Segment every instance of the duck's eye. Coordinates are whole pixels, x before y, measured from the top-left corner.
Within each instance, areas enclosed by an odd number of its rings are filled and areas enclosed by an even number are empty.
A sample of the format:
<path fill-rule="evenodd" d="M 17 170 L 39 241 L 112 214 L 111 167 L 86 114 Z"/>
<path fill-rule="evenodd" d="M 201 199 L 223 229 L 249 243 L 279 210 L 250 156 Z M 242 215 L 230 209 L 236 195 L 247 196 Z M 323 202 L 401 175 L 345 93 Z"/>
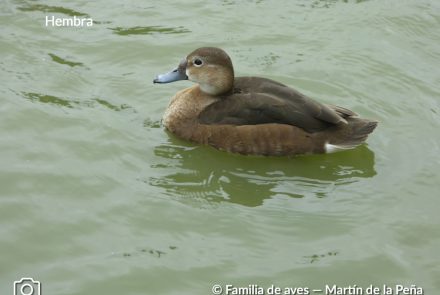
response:
<path fill-rule="evenodd" d="M 201 59 L 197 58 L 196 58 L 193 63 L 194 63 L 194 65 L 199 67 L 203 65 L 203 61 Z"/>

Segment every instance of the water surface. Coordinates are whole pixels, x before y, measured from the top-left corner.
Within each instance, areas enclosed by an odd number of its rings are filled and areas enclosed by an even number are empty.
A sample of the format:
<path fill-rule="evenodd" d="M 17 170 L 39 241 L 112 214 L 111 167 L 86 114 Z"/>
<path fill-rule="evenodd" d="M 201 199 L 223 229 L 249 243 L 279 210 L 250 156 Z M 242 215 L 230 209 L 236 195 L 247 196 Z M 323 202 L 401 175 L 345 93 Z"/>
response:
<path fill-rule="evenodd" d="M 426 295 L 437 294 L 440 287 L 439 231 L 440 147 L 440 5 L 438 1 L 232 1 L 9 1 L 0 3 L 0 101 L 0 294 L 12 294 L 12 281 L 28 276 L 40 280 L 45 294 L 211 294 L 212 284 L 222 284 L 322 288 L 327 284 L 352 285 L 415 284 L 424 288 Z M 188 81 L 159 86 L 151 83 L 155 75 L 172 69 L 187 53 L 200 46 L 219 46 L 231 54 L 237 75 L 257 75 L 281 81 L 320 101 L 343 106 L 381 123 L 366 145 L 339 154 L 278 158 L 248 157 L 228 154 L 180 140 L 163 130 L 159 121 L 173 93 L 192 84 Z M 93 18 L 93 27 L 73 28 L 45 27 L 45 16 Z"/>

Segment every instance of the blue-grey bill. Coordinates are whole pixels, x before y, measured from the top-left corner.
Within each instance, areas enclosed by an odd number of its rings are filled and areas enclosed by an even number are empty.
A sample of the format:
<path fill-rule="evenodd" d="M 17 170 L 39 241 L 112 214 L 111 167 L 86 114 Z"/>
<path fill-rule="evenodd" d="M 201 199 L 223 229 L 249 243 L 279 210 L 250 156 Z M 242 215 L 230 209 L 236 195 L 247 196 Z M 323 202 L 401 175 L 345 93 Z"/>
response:
<path fill-rule="evenodd" d="M 181 72 L 178 68 L 168 73 L 159 75 L 152 81 L 155 83 L 170 83 L 176 81 L 183 80 L 187 80 L 188 78 L 185 73 Z"/>
<path fill-rule="evenodd" d="M 188 78 L 186 74 L 186 71 L 187 61 L 185 57 L 184 59 L 182 59 L 177 68 L 170 72 L 165 74 L 158 75 L 153 81 L 153 83 L 170 83 L 176 81 L 183 80 L 187 80 Z"/>

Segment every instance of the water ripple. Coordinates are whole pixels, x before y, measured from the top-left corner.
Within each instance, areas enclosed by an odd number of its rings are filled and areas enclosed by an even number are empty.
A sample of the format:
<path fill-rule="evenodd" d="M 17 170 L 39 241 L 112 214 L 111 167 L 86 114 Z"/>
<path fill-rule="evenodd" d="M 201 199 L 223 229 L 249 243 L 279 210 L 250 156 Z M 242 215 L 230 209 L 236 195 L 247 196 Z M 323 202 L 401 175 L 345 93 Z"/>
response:
<path fill-rule="evenodd" d="M 183 27 L 172 27 L 152 26 L 138 26 L 134 27 L 121 27 L 109 28 L 115 34 L 123 36 L 134 35 L 149 35 L 157 33 L 162 34 L 178 34 L 187 33 L 191 32 L 187 29 Z"/>

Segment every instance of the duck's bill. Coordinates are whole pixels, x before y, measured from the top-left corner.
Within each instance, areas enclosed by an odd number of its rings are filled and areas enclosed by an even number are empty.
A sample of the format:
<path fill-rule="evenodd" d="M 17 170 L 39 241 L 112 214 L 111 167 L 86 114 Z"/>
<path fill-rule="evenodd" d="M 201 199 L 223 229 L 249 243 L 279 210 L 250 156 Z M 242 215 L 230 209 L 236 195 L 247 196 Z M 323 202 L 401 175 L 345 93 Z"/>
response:
<path fill-rule="evenodd" d="M 159 75 L 153 80 L 153 83 L 169 83 L 181 80 L 186 80 L 188 79 L 187 75 L 183 72 L 179 71 L 179 68 L 176 68 L 176 69 L 168 73 Z"/>
<path fill-rule="evenodd" d="M 186 70 L 187 62 L 185 57 L 179 64 L 177 68 L 170 72 L 165 74 L 158 75 L 153 81 L 153 83 L 169 83 L 181 80 L 188 80 L 188 78 L 186 74 Z"/>

